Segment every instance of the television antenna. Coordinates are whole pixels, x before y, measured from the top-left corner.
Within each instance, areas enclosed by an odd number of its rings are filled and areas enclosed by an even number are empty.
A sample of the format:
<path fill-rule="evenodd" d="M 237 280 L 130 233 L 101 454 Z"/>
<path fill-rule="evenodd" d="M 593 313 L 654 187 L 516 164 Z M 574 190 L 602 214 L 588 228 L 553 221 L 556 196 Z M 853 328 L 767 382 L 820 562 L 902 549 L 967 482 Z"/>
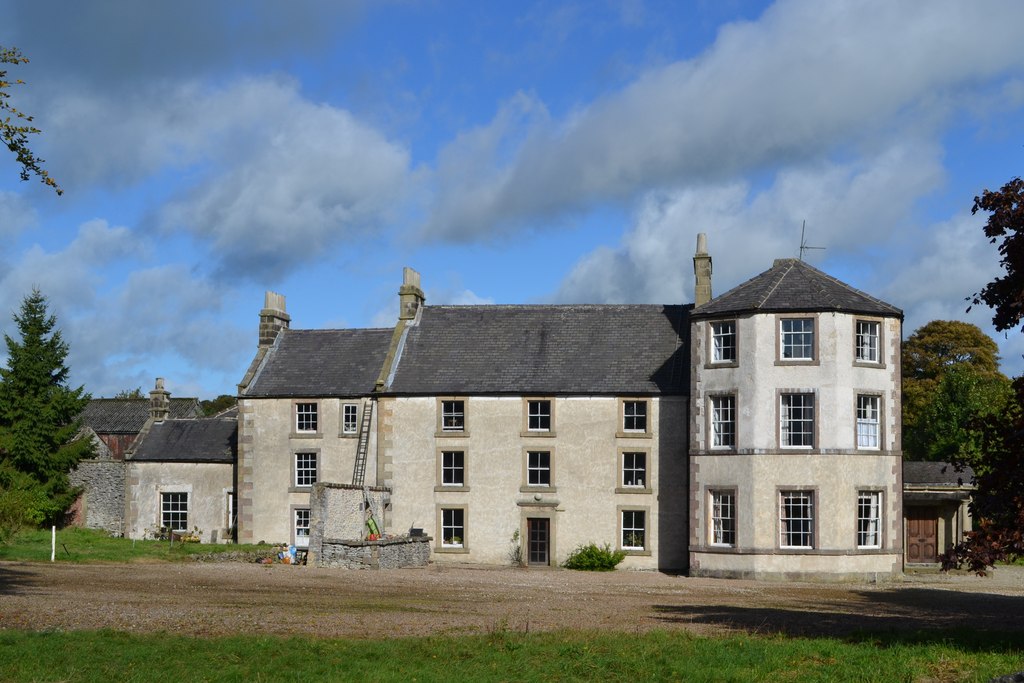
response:
<path fill-rule="evenodd" d="M 806 243 L 805 235 L 806 225 L 806 219 L 802 223 L 801 236 L 799 250 L 799 260 L 803 262 L 805 250 L 825 250 L 825 247 L 809 246 Z"/>

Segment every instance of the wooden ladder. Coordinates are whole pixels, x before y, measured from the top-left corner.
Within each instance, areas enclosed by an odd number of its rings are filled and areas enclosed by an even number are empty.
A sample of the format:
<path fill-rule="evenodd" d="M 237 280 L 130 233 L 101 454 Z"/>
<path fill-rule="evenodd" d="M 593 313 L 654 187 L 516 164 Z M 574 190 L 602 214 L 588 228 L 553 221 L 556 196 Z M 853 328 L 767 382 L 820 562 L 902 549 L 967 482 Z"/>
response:
<path fill-rule="evenodd" d="M 353 485 L 360 486 L 364 485 L 368 446 L 374 403 L 373 399 L 364 399 L 361 424 L 358 436 L 357 450 L 354 465 L 352 481 Z"/>

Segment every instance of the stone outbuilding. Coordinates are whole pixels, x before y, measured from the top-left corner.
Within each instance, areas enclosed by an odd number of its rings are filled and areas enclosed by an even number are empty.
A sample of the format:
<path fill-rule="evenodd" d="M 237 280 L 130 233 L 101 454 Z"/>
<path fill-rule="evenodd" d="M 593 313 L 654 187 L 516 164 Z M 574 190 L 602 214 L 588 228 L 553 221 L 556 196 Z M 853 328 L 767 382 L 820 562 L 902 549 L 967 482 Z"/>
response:
<path fill-rule="evenodd" d="M 968 467 L 958 471 L 952 464 L 942 462 L 908 461 L 903 463 L 903 473 L 906 563 L 908 567 L 938 565 L 940 556 L 961 540 L 964 534 L 973 528 L 969 505 L 974 488 L 974 471 Z"/>

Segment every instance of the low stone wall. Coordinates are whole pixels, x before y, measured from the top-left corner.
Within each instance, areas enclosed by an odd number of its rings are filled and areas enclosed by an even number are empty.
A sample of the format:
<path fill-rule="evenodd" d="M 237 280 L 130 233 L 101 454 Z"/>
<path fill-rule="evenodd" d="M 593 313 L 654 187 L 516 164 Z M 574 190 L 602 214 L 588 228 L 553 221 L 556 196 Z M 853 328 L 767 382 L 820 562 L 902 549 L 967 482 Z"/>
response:
<path fill-rule="evenodd" d="M 80 500 L 83 516 L 79 523 L 88 528 L 104 529 L 112 534 L 121 535 L 124 530 L 125 490 L 125 462 L 109 459 L 82 460 L 70 474 L 69 478 L 72 486 L 82 486 L 84 490 Z"/>
<path fill-rule="evenodd" d="M 429 563 L 431 538 L 426 536 L 413 538 L 408 536 L 375 541 L 364 541 L 333 539 L 323 539 L 321 546 L 321 551 L 316 561 L 316 566 L 352 569 L 391 569 L 416 566 L 424 566 Z"/>

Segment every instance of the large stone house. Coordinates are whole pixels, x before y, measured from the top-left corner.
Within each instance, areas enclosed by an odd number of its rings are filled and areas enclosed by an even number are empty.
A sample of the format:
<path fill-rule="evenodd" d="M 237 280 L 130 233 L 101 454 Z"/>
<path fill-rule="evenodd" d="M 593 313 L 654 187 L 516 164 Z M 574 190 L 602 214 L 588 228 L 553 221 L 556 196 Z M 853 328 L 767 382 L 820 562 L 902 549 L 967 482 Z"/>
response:
<path fill-rule="evenodd" d="M 394 329 L 292 330 L 283 297 L 269 292 L 261 316 L 257 355 L 239 386 L 237 486 L 238 540 L 306 544 L 316 524 L 309 500 L 314 484 L 325 482 L 386 487 L 383 523 L 392 534 L 422 530 L 432 538 L 433 561 L 505 564 L 519 552 L 530 565 L 557 565 L 580 543 L 607 544 L 626 553 L 625 568 L 680 569 L 709 576 L 792 576 L 875 577 L 901 571 L 903 550 L 900 432 L 900 367 L 901 311 L 794 259 L 777 260 L 770 269 L 717 298 L 711 298 L 711 261 L 701 235 L 694 261 L 697 284 L 695 305 L 581 305 L 429 306 L 416 273 L 407 268 L 399 296 L 399 318 Z"/>

